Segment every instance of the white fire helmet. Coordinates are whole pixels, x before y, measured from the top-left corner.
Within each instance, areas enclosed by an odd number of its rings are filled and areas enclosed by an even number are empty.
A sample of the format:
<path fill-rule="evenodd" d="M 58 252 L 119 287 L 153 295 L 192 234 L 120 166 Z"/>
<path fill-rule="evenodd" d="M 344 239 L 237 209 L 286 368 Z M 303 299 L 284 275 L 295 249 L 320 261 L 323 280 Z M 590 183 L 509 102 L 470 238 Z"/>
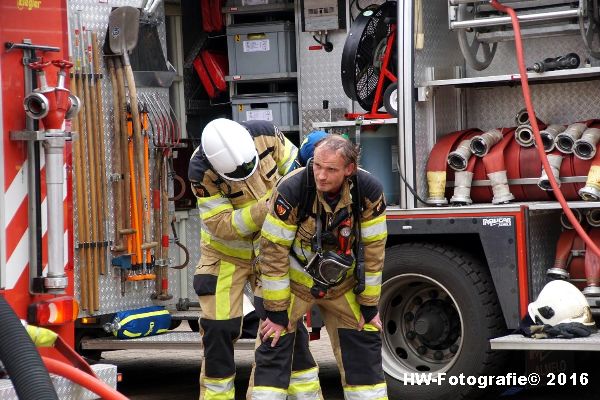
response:
<path fill-rule="evenodd" d="M 228 119 L 220 118 L 212 121 L 207 124 L 202 133 L 201 141 L 203 150 L 208 160 L 216 172 L 223 178 L 234 181 L 240 181 L 248 178 L 255 172 L 259 162 L 258 156 L 254 142 L 250 134 L 246 128 L 237 122 Z"/>
<path fill-rule="evenodd" d="M 535 324 L 547 324 L 553 326 L 562 323 L 577 322 L 589 326 L 595 325 L 588 302 L 582 292 L 572 284 L 563 280 L 553 280 L 545 285 L 535 301 L 529 304 L 528 309 L 528 313 Z"/>

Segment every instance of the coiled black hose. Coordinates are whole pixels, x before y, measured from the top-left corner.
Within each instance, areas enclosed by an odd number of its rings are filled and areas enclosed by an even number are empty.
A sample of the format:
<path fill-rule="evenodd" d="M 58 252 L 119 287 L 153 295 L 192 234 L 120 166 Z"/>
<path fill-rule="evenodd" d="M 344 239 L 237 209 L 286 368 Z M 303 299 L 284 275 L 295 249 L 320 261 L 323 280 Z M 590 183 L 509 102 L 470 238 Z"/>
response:
<path fill-rule="evenodd" d="M 3 363 L 12 381 L 17 395 L 20 400 L 58 400 L 58 397 L 46 368 L 35 346 L 31 340 L 26 330 L 4 297 L 0 296 L 0 321 L 2 321 L 2 329 L 0 329 L 0 359 Z"/>

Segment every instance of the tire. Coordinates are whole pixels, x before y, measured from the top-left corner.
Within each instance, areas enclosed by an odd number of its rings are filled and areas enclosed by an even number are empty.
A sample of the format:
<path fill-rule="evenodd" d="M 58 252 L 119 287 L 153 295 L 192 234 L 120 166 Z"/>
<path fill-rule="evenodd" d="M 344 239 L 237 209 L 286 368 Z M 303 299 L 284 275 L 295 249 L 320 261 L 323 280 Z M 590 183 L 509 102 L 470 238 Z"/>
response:
<path fill-rule="evenodd" d="M 487 269 L 481 262 L 458 250 L 445 246 L 423 243 L 407 243 L 387 248 L 380 304 L 380 309 L 383 328 L 383 341 L 382 352 L 384 369 L 391 398 L 436 400 L 447 399 L 457 400 L 482 396 L 488 393 L 474 385 L 449 385 L 449 377 L 493 375 L 504 368 L 506 356 L 504 352 L 491 352 L 488 340 L 505 333 L 505 324 L 492 281 Z M 434 376 L 438 373 L 446 373 L 443 383 L 411 384 L 407 377 Z"/>
<path fill-rule="evenodd" d="M 398 104 L 397 99 L 398 93 L 397 86 L 397 82 L 389 84 L 384 93 L 384 107 L 386 111 L 394 117 L 398 117 L 398 108 L 397 110 Z"/>

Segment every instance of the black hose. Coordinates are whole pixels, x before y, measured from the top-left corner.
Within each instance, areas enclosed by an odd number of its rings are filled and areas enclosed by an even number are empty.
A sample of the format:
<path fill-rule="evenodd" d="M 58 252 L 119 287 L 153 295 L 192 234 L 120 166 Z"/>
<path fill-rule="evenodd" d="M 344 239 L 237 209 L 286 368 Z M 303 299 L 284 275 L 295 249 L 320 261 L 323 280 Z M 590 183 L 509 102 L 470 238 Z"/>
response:
<path fill-rule="evenodd" d="M 2 328 L 0 332 L 0 359 L 3 363 L 12 381 L 17 395 L 20 400 L 58 400 L 58 397 L 46 368 L 35 346 L 31 340 L 26 330 L 4 297 L 0 296 L 0 321 L 2 321 Z"/>

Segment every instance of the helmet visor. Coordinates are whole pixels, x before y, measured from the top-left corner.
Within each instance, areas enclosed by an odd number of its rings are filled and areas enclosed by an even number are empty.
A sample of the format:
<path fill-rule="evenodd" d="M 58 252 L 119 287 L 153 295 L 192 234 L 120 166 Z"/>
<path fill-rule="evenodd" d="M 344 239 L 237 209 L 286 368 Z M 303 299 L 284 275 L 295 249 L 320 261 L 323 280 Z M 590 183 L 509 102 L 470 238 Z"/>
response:
<path fill-rule="evenodd" d="M 237 167 L 234 171 L 225 173 L 223 173 L 223 176 L 229 179 L 234 180 L 242 180 L 247 178 L 252 175 L 255 170 L 257 166 L 257 157 L 255 156 L 251 161 L 245 162 Z"/>

